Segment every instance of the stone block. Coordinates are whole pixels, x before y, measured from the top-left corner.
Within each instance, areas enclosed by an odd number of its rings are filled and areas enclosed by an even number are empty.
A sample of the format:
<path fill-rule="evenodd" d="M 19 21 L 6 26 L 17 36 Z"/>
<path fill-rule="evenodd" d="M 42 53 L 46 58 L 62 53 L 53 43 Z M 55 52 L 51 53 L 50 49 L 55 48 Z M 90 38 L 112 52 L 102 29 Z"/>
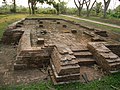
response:
<path fill-rule="evenodd" d="M 14 63 L 14 70 L 23 70 L 27 69 L 27 65 L 25 64 L 18 64 Z"/>
<path fill-rule="evenodd" d="M 44 26 L 40 24 L 39 27 L 39 28 L 43 28 Z"/>
<path fill-rule="evenodd" d="M 39 45 L 44 44 L 44 38 L 38 38 L 37 41 L 38 46 Z"/>
<path fill-rule="evenodd" d="M 60 24 L 60 22 L 57 22 L 57 24 Z"/>
<path fill-rule="evenodd" d="M 76 29 L 72 29 L 71 31 L 74 35 L 75 33 L 76 35 L 77 31 Z"/>
<path fill-rule="evenodd" d="M 63 25 L 63 28 L 67 28 L 67 25 Z"/>

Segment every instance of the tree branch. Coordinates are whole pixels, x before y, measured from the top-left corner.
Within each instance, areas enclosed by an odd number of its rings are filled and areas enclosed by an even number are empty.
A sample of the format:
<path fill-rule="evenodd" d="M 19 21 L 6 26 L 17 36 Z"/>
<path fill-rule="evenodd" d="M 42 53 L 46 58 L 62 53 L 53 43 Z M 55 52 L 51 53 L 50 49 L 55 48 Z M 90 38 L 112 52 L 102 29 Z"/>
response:
<path fill-rule="evenodd" d="M 77 8 L 79 8 L 79 7 L 76 2 L 76 0 L 74 0 L 74 2 Z"/>
<path fill-rule="evenodd" d="M 93 7 L 96 2 L 96 0 L 95 0 L 90 9 L 90 11 L 91 11 Z"/>

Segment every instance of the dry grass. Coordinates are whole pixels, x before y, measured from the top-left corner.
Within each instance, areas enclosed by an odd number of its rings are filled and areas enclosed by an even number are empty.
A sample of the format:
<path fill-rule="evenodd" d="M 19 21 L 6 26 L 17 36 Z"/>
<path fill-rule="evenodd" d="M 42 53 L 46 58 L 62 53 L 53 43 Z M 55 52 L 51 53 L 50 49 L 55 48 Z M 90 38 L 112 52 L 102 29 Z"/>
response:
<path fill-rule="evenodd" d="M 2 36 L 4 31 L 8 25 L 22 18 L 24 18 L 28 16 L 27 14 L 14 14 L 10 15 L 0 15 L 0 39 Z"/>

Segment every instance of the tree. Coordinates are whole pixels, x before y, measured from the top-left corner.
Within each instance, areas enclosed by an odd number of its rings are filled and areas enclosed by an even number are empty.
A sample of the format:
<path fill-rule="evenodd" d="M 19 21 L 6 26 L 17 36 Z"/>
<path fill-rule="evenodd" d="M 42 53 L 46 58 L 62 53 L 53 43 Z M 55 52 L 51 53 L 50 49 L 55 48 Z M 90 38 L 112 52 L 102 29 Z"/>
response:
<path fill-rule="evenodd" d="M 31 8 L 32 14 L 35 14 L 35 9 L 37 2 L 37 0 L 31 0 Z"/>
<path fill-rule="evenodd" d="M 106 18 L 107 12 L 107 10 L 109 6 L 111 0 L 106 0 L 108 1 L 104 0 L 104 11 L 103 18 Z"/>
<path fill-rule="evenodd" d="M 5 6 L 7 4 L 6 0 L 3 0 L 2 4 L 3 3 Z"/>
<path fill-rule="evenodd" d="M 16 0 L 11 0 L 13 1 L 13 5 L 12 12 L 16 13 Z M 3 0 L 3 2 L 6 2 L 6 0 Z"/>
<path fill-rule="evenodd" d="M 13 12 L 16 13 L 16 0 L 13 0 Z"/>
<path fill-rule="evenodd" d="M 74 2 L 78 10 L 78 15 L 81 16 L 81 13 L 84 3 L 85 5 L 84 1 L 86 0 L 76 0 L 78 1 L 74 0 Z"/>
<path fill-rule="evenodd" d="M 94 0 L 94 1 L 91 6 L 90 8 L 91 0 L 87 0 L 89 1 L 85 0 L 86 7 L 87 11 L 87 16 L 88 18 L 93 7 L 96 2 L 96 0 Z"/>
<path fill-rule="evenodd" d="M 60 11 L 59 4 L 60 6 L 59 1 L 57 4 L 54 0 L 52 3 L 53 6 L 56 10 L 57 11 L 57 15 L 59 15 Z"/>
<path fill-rule="evenodd" d="M 36 4 L 38 3 L 42 3 L 42 4 L 46 2 L 47 4 L 51 4 L 52 2 L 52 0 L 28 0 L 29 12 L 31 14 L 35 14 Z"/>
<path fill-rule="evenodd" d="M 28 0 L 28 4 L 29 10 L 29 14 L 31 14 L 31 0 Z"/>
<path fill-rule="evenodd" d="M 120 18 L 120 5 L 114 9 L 113 12 L 112 16 L 118 18 Z"/>
<path fill-rule="evenodd" d="M 66 13 L 67 8 L 66 3 L 67 5 L 67 2 L 61 1 L 59 4 L 60 13 L 64 14 L 65 13 Z"/>
<path fill-rule="evenodd" d="M 96 2 L 95 11 L 97 16 L 102 10 L 102 2 Z"/>

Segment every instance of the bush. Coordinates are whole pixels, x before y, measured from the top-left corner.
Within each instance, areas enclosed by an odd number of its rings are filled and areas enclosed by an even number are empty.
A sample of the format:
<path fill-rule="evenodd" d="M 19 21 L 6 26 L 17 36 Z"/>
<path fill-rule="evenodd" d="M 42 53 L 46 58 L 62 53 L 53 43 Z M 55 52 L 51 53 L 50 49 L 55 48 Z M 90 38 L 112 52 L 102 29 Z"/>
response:
<path fill-rule="evenodd" d="M 111 14 L 111 16 L 116 18 L 120 18 L 120 12 L 116 13 L 118 12 Z"/>
<path fill-rule="evenodd" d="M 55 9 L 47 8 L 38 8 L 38 14 L 56 14 L 56 10 Z"/>
<path fill-rule="evenodd" d="M 66 10 L 66 14 L 73 15 L 75 15 L 77 13 L 77 9 L 75 8 L 67 8 Z"/>

